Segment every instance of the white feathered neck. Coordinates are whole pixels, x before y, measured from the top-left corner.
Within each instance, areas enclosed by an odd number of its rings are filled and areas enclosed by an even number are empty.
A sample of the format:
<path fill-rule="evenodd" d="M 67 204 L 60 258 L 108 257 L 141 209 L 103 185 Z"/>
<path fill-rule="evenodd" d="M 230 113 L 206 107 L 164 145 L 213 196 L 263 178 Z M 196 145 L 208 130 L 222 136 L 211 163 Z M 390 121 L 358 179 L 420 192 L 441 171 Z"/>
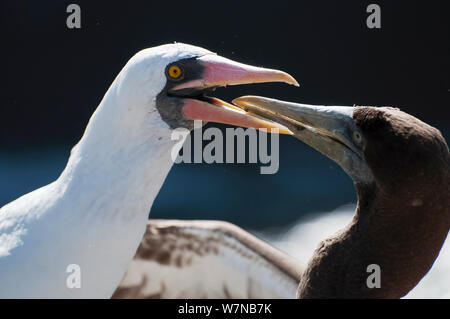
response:
<path fill-rule="evenodd" d="M 180 144 L 170 139 L 171 129 L 161 118 L 155 106 L 156 95 L 164 87 L 165 79 L 160 73 L 164 70 L 163 66 L 177 57 L 173 54 L 168 59 L 160 61 L 161 66 L 157 68 L 146 52 L 141 52 L 131 59 L 114 81 L 90 120 L 83 137 L 73 150 L 65 170 L 55 182 L 26 195 L 0 209 L 0 293 L 0 297 L 109 298 L 119 283 L 141 240 L 150 208 L 172 165 L 171 153 L 173 147 Z M 69 289 L 65 283 L 69 274 L 65 271 L 70 263 L 81 267 L 81 288 Z M 154 76 L 142 76 L 142 72 L 154 72 Z"/>

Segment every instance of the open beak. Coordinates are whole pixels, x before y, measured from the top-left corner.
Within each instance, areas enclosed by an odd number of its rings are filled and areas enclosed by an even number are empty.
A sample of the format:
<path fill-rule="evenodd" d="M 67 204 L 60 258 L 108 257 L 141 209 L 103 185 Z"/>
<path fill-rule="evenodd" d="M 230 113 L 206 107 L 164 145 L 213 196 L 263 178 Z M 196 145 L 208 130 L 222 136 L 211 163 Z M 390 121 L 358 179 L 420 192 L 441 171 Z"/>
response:
<path fill-rule="evenodd" d="M 367 179 L 370 173 L 364 160 L 362 134 L 356 126 L 353 119 L 353 107 L 341 106 L 319 106 L 293 103 L 267 98 L 255 96 L 245 96 L 232 100 L 234 104 L 249 113 L 257 115 L 285 126 L 292 132 L 294 136 L 320 152 L 336 162 L 355 180 Z"/>
<path fill-rule="evenodd" d="M 201 93 L 202 91 L 222 86 L 268 82 L 284 82 L 293 85 L 298 86 L 297 81 L 290 75 L 282 71 L 251 66 L 233 61 L 214 54 L 209 54 L 196 58 L 203 69 L 201 78 L 179 84 L 171 89 L 171 94 L 188 90 L 194 90 Z M 277 132 L 281 134 L 293 134 L 290 130 L 280 124 L 260 117 L 254 114 L 249 114 L 243 110 L 233 105 L 216 98 L 212 98 L 204 96 L 199 97 L 195 96 L 185 96 L 182 111 L 185 117 L 191 120 L 201 120 L 207 122 L 214 122 L 259 129 L 266 129 L 270 132 Z"/>

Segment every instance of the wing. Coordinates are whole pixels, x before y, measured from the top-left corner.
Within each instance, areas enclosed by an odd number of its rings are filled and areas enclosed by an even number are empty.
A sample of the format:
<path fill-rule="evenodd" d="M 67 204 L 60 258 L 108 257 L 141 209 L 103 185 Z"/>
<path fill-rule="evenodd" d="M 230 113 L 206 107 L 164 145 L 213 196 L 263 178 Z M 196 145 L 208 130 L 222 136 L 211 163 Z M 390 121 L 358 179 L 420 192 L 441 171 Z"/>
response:
<path fill-rule="evenodd" d="M 132 262 L 125 276 L 114 294 L 112 298 L 295 298 L 300 276 L 304 266 L 291 257 L 231 223 L 215 221 L 149 220 L 147 230 Z"/>

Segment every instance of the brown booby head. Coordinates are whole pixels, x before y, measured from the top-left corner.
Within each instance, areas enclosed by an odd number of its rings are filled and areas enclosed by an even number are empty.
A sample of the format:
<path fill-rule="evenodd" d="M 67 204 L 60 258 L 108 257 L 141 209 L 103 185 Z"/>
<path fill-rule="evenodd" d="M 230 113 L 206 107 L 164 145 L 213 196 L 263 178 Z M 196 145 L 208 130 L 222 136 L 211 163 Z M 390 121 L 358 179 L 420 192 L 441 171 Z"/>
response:
<path fill-rule="evenodd" d="M 331 107 L 297 104 L 259 97 L 248 96 L 236 99 L 234 103 L 245 110 L 278 122 L 289 128 L 298 138 L 338 163 L 354 181 L 358 196 L 358 206 L 352 222 L 342 230 L 320 243 L 301 278 L 297 296 L 301 298 L 399 298 L 407 294 L 431 268 L 447 236 L 450 225 L 450 154 L 445 140 L 437 129 L 396 108 L 386 107 Z M 370 274 L 368 267 L 374 264 L 379 266 L 381 278 L 380 287 L 369 288 L 367 281 Z"/>

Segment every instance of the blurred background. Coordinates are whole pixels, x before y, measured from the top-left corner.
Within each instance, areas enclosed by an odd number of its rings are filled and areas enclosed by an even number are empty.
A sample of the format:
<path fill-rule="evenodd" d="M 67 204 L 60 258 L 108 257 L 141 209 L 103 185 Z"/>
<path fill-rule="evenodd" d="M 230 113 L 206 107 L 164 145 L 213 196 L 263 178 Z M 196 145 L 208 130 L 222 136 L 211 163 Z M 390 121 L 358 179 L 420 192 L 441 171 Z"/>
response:
<path fill-rule="evenodd" d="M 216 96 L 228 101 L 244 94 L 260 95 L 309 104 L 395 106 L 440 129 L 446 139 L 450 139 L 450 79 L 449 18 L 443 1 L 376 1 L 381 8 L 381 29 L 369 29 L 366 25 L 366 7 L 375 1 L 237 1 L 138 1 L 130 0 L 121 2 L 48 0 L 44 2 L 30 1 L 0 1 L 0 25 L 2 70 L 0 96 L 0 206 L 57 178 L 65 165 L 72 147 L 79 140 L 90 117 L 114 78 L 132 55 L 141 49 L 175 41 L 198 45 L 239 62 L 285 70 L 298 80 L 300 88 L 275 83 L 242 86 L 216 90 Z M 260 164 L 180 164 L 173 167 L 151 210 L 151 218 L 214 219 L 227 220 L 252 231 L 305 262 L 320 239 L 334 232 L 351 218 L 356 198 L 352 182 L 337 165 L 292 137 L 280 135 L 280 169 L 275 175 L 260 175 Z M 429 276 L 425 278 L 416 296 L 450 297 L 450 276 L 442 269 L 450 269 L 450 253 L 447 245 Z M 81 6 L 81 29 L 68 29 L 66 25 L 66 8 L 71 2 Z"/>

